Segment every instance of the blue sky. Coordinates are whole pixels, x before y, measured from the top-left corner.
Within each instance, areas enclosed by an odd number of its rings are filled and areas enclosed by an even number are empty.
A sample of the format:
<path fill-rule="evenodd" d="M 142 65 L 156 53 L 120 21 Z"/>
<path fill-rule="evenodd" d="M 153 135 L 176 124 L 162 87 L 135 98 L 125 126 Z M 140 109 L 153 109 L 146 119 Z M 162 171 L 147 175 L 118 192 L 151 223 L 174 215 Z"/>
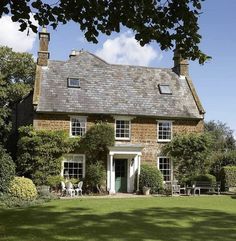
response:
<path fill-rule="evenodd" d="M 230 0 L 225 1 L 215 0 L 206 0 L 203 4 L 203 13 L 199 20 L 200 32 L 202 36 L 201 49 L 206 53 L 212 57 L 212 60 L 202 66 L 195 62 L 190 62 L 190 75 L 193 80 L 199 96 L 206 111 L 205 120 L 219 120 L 229 125 L 231 129 L 235 130 L 236 137 L 236 57 L 236 32 L 235 28 L 236 18 L 236 0 Z M 165 52 L 161 52 L 157 44 L 154 43 L 144 49 L 137 46 L 132 36 L 132 32 L 127 31 L 127 29 L 123 29 L 122 33 L 109 36 L 99 36 L 99 44 L 92 44 L 85 41 L 81 32 L 76 24 L 71 23 L 59 27 L 56 31 L 49 29 L 51 35 L 50 48 L 50 58 L 63 60 L 67 59 L 72 49 L 83 49 L 99 55 L 104 58 L 109 62 L 147 65 L 155 67 L 172 67 L 173 63 L 172 59 L 173 55 L 171 51 Z M 38 38 L 33 34 L 27 37 L 16 32 L 17 26 L 10 24 L 7 18 L 0 19 L 0 45 L 7 45 L 18 51 L 28 51 L 37 57 L 38 43 Z"/>

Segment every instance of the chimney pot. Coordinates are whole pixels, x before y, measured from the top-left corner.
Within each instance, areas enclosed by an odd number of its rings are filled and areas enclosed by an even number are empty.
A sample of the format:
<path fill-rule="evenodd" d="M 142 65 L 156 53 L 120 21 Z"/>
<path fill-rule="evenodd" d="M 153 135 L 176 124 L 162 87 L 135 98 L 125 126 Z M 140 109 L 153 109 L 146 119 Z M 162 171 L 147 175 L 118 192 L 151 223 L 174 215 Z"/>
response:
<path fill-rule="evenodd" d="M 70 58 L 77 55 L 76 52 L 76 50 L 72 50 L 69 56 Z"/>

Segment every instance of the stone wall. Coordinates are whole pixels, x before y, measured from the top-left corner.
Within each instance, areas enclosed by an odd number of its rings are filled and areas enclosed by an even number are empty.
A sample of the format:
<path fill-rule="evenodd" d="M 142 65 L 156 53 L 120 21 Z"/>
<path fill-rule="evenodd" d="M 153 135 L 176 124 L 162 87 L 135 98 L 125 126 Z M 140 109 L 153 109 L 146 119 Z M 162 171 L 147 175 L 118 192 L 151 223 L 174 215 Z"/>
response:
<path fill-rule="evenodd" d="M 143 162 L 147 162 L 156 165 L 157 156 L 161 154 L 161 147 L 166 143 L 157 142 L 157 118 L 140 117 L 132 118 L 131 125 L 131 141 L 117 141 L 117 143 L 124 143 L 141 144 L 145 147 L 142 152 L 142 158 Z M 34 126 L 36 129 L 55 130 L 66 130 L 69 135 L 70 129 L 70 115 L 38 114 L 34 118 Z M 203 120 L 171 120 L 173 124 L 172 128 L 173 132 L 173 135 L 180 133 L 197 132 L 202 132 L 204 127 Z M 114 127 L 114 119 L 112 116 L 104 115 L 88 115 L 87 122 L 87 129 L 89 129 L 95 122 L 100 121 L 105 121 L 109 123 Z"/>

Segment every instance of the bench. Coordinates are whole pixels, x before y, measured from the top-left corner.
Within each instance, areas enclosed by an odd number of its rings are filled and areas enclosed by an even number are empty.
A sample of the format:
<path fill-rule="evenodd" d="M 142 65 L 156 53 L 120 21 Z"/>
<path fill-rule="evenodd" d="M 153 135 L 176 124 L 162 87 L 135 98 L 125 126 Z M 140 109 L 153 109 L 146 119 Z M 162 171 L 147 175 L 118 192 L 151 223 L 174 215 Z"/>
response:
<path fill-rule="evenodd" d="M 217 182 L 213 184 L 211 182 L 205 181 L 196 181 L 192 183 L 193 194 L 195 195 L 197 190 L 199 195 L 200 195 L 202 189 L 203 190 L 207 190 L 213 192 L 217 192 L 218 196 L 220 193 L 220 182 Z"/>

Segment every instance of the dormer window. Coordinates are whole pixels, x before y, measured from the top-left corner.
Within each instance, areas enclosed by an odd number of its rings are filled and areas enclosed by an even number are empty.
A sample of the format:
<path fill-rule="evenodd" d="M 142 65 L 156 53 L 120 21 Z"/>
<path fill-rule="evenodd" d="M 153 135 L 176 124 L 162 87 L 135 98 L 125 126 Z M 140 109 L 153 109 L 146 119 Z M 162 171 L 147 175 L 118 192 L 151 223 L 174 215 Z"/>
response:
<path fill-rule="evenodd" d="M 160 84 L 158 85 L 160 93 L 160 94 L 164 94 L 171 95 L 172 93 L 172 92 L 169 85 L 165 84 Z"/>
<path fill-rule="evenodd" d="M 68 87 L 75 88 L 80 88 L 80 79 L 76 78 L 68 78 L 68 84 L 67 82 L 68 86 Z"/>

